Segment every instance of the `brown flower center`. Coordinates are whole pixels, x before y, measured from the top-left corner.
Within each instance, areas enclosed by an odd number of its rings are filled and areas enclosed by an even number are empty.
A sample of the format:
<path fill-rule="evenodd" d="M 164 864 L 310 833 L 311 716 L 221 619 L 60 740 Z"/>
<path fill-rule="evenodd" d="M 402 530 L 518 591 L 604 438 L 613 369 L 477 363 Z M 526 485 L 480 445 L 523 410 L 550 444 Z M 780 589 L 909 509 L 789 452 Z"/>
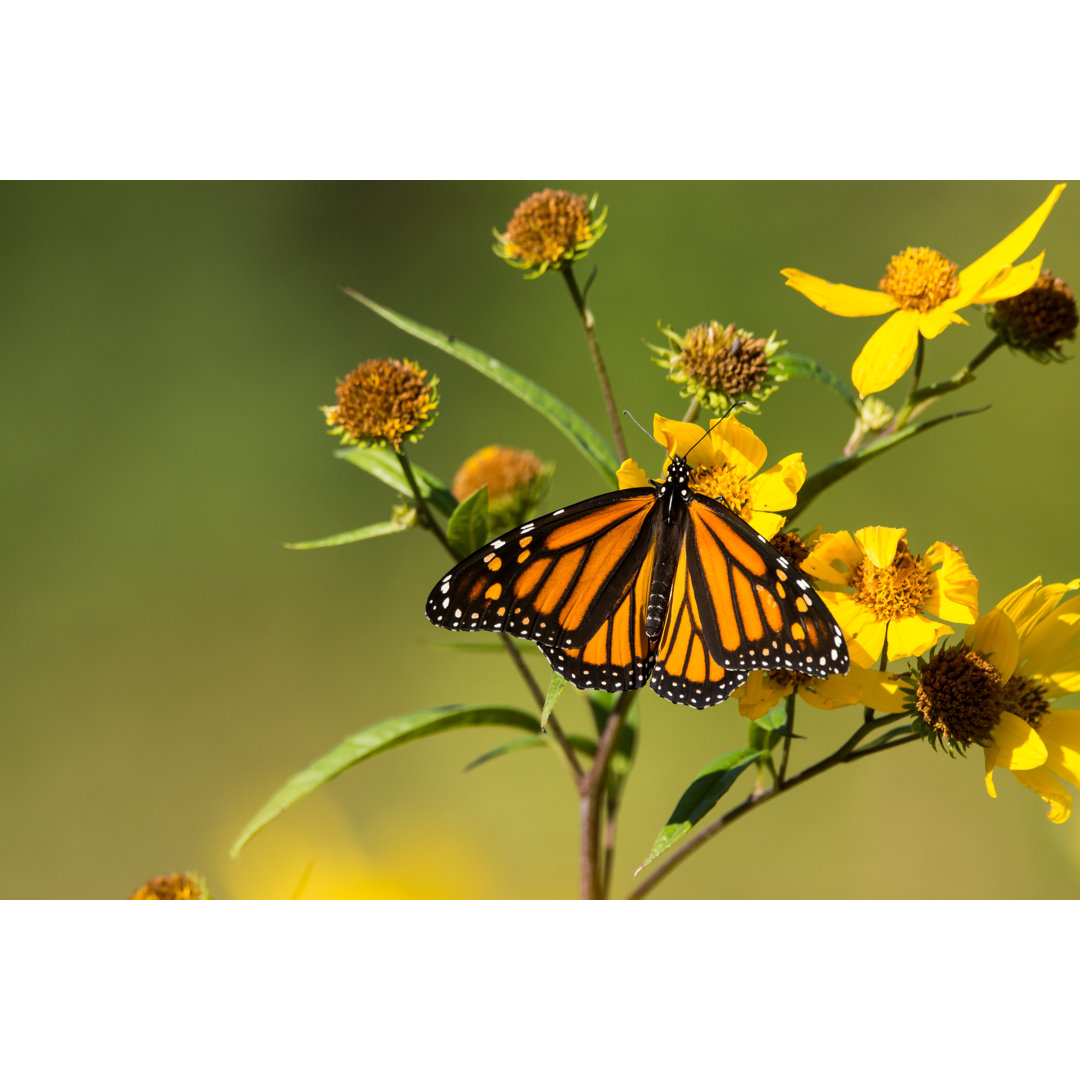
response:
<path fill-rule="evenodd" d="M 1015 297 L 996 302 L 993 311 L 993 321 L 1011 344 L 1043 350 L 1051 349 L 1060 341 L 1074 338 L 1080 319 L 1074 294 L 1064 279 L 1054 277 L 1050 271 L 1044 270 L 1031 288 Z"/>
<path fill-rule="evenodd" d="M 198 879 L 192 875 L 179 873 L 174 875 L 160 876 L 150 879 L 128 898 L 134 900 L 198 900 L 204 898 L 204 888 Z"/>
<path fill-rule="evenodd" d="M 752 392 L 760 387 L 768 370 L 767 339 L 756 338 L 730 324 L 725 328 L 715 321 L 689 329 L 684 337 L 682 352 L 673 359 L 673 365 L 681 367 L 692 382 L 705 390 L 722 392 L 729 397 Z"/>
<path fill-rule="evenodd" d="M 970 650 L 966 644 L 959 644 L 942 649 L 925 661 L 919 660 L 919 674 L 916 686 L 916 707 L 926 723 L 939 737 L 964 749 L 974 743 L 986 745 L 1003 709 L 1003 689 L 1001 675 L 991 662 L 980 653 Z"/>
<path fill-rule="evenodd" d="M 1032 679 L 1014 674 L 1005 685 L 1003 691 L 1003 700 L 1004 708 L 1025 720 L 1032 727 L 1038 730 L 1043 717 L 1051 711 L 1045 689 L 1041 684 Z"/>
<path fill-rule="evenodd" d="M 503 241 L 507 254 L 519 260 L 526 267 L 556 263 L 573 253 L 576 246 L 589 240 L 592 234 L 589 201 L 587 197 L 560 190 L 545 189 L 530 196 L 519 204 L 507 226 Z"/>
<path fill-rule="evenodd" d="M 722 499 L 730 509 L 745 520 L 749 521 L 752 509 L 749 496 L 749 483 L 727 464 L 711 466 L 707 465 L 695 467 L 691 470 L 690 487 L 694 491 L 715 499 Z"/>
<path fill-rule="evenodd" d="M 934 250 L 926 247 L 909 248 L 891 259 L 884 276 L 879 283 L 879 288 L 896 299 L 901 308 L 927 312 L 960 293 L 960 285 L 956 274 L 958 266 Z"/>
<path fill-rule="evenodd" d="M 798 533 L 793 531 L 779 533 L 773 536 L 769 542 L 779 553 L 787 558 L 797 568 L 808 555 L 810 550 L 808 546 Z"/>
<path fill-rule="evenodd" d="M 432 386 L 426 380 L 426 372 L 407 360 L 389 359 L 374 359 L 361 364 L 341 381 L 336 388 L 337 406 L 324 409 L 328 424 L 342 429 L 354 441 L 384 440 L 399 448 L 404 437 L 430 421 L 436 402 Z"/>
<path fill-rule="evenodd" d="M 918 613 L 932 590 L 930 571 L 923 557 L 911 554 L 905 541 L 900 540 L 893 561 L 887 566 L 879 568 L 867 557 L 852 572 L 850 582 L 855 591 L 855 599 L 872 610 L 876 619 L 885 620 L 909 617 Z"/>

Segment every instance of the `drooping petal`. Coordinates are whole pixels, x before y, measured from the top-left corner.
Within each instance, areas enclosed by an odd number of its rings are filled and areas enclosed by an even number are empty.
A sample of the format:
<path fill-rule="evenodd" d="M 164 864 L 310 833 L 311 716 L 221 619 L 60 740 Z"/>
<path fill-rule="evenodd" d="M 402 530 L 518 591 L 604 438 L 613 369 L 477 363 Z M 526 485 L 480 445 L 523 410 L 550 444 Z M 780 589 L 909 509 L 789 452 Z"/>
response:
<path fill-rule="evenodd" d="M 712 444 L 714 461 L 726 463 L 737 475 L 746 478 L 753 476 L 764 463 L 767 457 L 767 448 L 763 441 L 747 426 L 743 424 L 733 415 L 714 423 L 710 426 L 710 440 Z"/>
<path fill-rule="evenodd" d="M 750 720 L 756 720 L 763 716 L 794 688 L 791 683 L 785 687 L 767 672 L 760 670 L 753 670 L 742 686 L 732 693 L 739 701 L 739 713 Z"/>
<path fill-rule="evenodd" d="M 653 426 L 653 436 L 660 443 L 665 446 L 668 456 L 676 455 L 686 457 L 691 467 L 716 464 L 712 451 L 711 440 L 705 437 L 705 429 L 696 424 L 672 420 L 654 413 Z"/>
<path fill-rule="evenodd" d="M 1013 263 L 1030 245 L 1055 204 L 1066 185 L 1058 183 L 1037 210 L 1001 241 L 959 273 L 960 294 L 952 301 L 956 307 L 962 307 L 971 302 L 1003 268 Z"/>
<path fill-rule="evenodd" d="M 868 559 L 879 569 L 890 566 L 895 558 L 899 542 L 906 533 L 906 528 L 874 526 L 858 529 L 854 535 L 855 540 Z"/>
<path fill-rule="evenodd" d="M 993 798 L 997 798 L 993 778 L 993 772 L 997 758 L 997 752 L 995 748 L 987 746 L 984 750 L 985 774 L 985 783 L 988 794 Z"/>
<path fill-rule="evenodd" d="M 1054 583 L 1044 586 L 1040 575 L 1027 584 L 1004 597 L 996 606 L 1002 609 L 1013 620 L 1022 643 L 1032 628 L 1050 613 L 1058 604 L 1066 592 L 1080 588 L 1080 578 L 1064 583 Z"/>
<path fill-rule="evenodd" d="M 878 290 L 868 290 L 830 282 L 793 268 L 786 268 L 780 271 L 786 278 L 786 284 L 805 296 L 818 306 L 831 313 L 847 317 L 880 315 L 895 310 L 899 303 L 891 296 Z"/>
<path fill-rule="evenodd" d="M 953 622 L 970 623 L 978 617 L 978 593 L 979 583 L 971 571 L 962 553 L 939 541 L 931 545 L 926 554 L 927 560 L 932 564 L 941 563 L 940 569 L 933 573 L 931 579 L 932 591 L 923 604 L 924 610 L 933 615 Z"/>
<path fill-rule="evenodd" d="M 885 642 L 887 623 L 875 620 L 868 623 L 859 631 L 852 633 L 847 626 L 840 622 L 847 641 L 851 661 L 862 667 L 869 667 L 878 663 Z"/>
<path fill-rule="evenodd" d="M 1046 747 L 1036 730 L 1015 714 L 1005 711 L 991 731 L 992 746 L 996 753 L 995 764 L 1010 769 L 1033 769 L 1045 764 L 1048 754 Z"/>
<path fill-rule="evenodd" d="M 972 302 L 981 304 L 992 303 L 1017 296 L 1032 286 L 1040 275 L 1045 251 L 1035 258 L 1010 268 L 993 279 L 973 298 Z"/>
<path fill-rule="evenodd" d="M 934 621 L 920 614 L 907 617 L 890 620 L 888 624 L 888 657 L 890 661 L 901 658 L 918 656 L 929 650 L 940 638 L 952 632 L 950 627 L 945 624 Z"/>
<path fill-rule="evenodd" d="M 862 692 L 861 684 L 845 675 L 833 675 L 825 679 L 812 679 L 798 687 L 799 696 L 808 704 L 819 709 L 830 710 L 857 704 L 860 700 Z"/>
<path fill-rule="evenodd" d="M 936 337 L 951 325 L 955 324 L 964 325 L 969 325 L 966 319 L 957 314 L 953 301 L 947 301 L 924 313 L 920 313 L 918 317 L 918 329 L 924 338 L 931 339 Z"/>
<path fill-rule="evenodd" d="M 905 697 L 909 689 L 905 683 L 900 682 L 900 677 L 897 673 L 883 672 L 874 668 L 867 669 L 853 665 L 846 678 L 861 687 L 860 703 L 876 711 L 886 713 L 903 711 L 905 704 Z"/>
<path fill-rule="evenodd" d="M 1047 765 L 1056 773 L 1074 785 L 1080 788 L 1080 709 L 1052 709 L 1049 713 L 1041 718 L 1039 733 L 1047 747 L 1048 753 Z"/>
<path fill-rule="evenodd" d="M 851 375 L 853 383 L 862 397 L 884 390 L 895 383 L 909 368 L 914 358 L 918 339 L 919 313 L 913 310 L 901 310 L 895 312 L 874 332 L 854 362 Z"/>
<path fill-rule="evenodd" d="M 813 550 L 802 563 L 801 567 L 807 574 L 824 582 L 837 585 L 848 585 L 853 571 L 863 561 L 864 555 L 848 531 L 844 530 L 836 533 L 822 535 Z"/>
<path fill-rule="evenodd" d="M 970 647 L 986 656 L 996 668 L 1003 681 L 1008 681 L 1015 671 L 1017 662 L 1019 643 L 1013 622 L 1000 610 L 995 608 L 978 620 L 966 631 L 964 640 Z"/>
<path fill-rule="evenodd" d="M 770 511 L 788 510 L 796 504 L 798 492 L 805 480 L 807 471 L 800 452 L 789 455 L 773 466 L 750 481 L 748 485 L 748 496 L 750 504 L 756 509 Z"/>
<path fill-rule="evenodd" d="M 1023 664 L 1023 674 L 1030 676 L 1038 675 L 1049 684 L 1046 689 L 1050 697 L 1057 697 L 1080 689 L 1080 597 L 1073 597 L 1061 604 L 1040 622 L 1032 626 L 1020 646 L 1020 659 Z"/>
<path fill-rule="evenodd" d="M 650 486 L 650 481 L 643 468 L 633 458 L 628 458 L 622 464 L 617 471 L 616 475 L 618 480 L 620 490 L 625 490 L 630 488 L 645 487 Z"/>
<path fill-rule="evenodd" d="M 1054 823 L 1061 823 L 1067 820 L 1071 813 L 1072 799 L 1070 794 L 1047 767 L 1028 770 L 1013 771 L 1012 775 L 1020 784 L 1038 794 L 1049 807 L 1047 818 Z"/>

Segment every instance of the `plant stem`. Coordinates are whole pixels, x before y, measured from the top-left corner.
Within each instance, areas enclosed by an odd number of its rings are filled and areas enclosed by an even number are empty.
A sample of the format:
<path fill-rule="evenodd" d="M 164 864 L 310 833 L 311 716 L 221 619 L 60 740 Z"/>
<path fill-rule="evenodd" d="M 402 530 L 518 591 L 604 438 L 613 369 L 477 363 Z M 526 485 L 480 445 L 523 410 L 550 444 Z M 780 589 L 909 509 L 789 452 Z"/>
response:
<path fill-rule="evenodd" d="M 608 767 L 632 701 L 637 691 L 623 691 L 606 723 L 591 769 L 583 776 L 579 784 L 580 801 L 579 805 L 581 840 L 580 863 L 580 894 L 582 899 L 601 899 L 604 895 L 604 869 L 601 864 L 600 841 L 601 800 L 607 785 Z"/>
<path fill-rule="evenodd" d="M 568 262 L 563 265 L 561 273 L 568 286 L 574 303 L 582 320 L 585 336 L 594 365 L 614 437 L 617 452 L 621 462 L 628 457 L 626 445 L 608 374 L 601 353 L 595 331 L 595 319 L 585 300 L 574 275 L 573 264 Z"/>
<path fill-rule="evenodd" d="M 837 751 L 787 780 L 782 787 L 778 784 L 763 792 L 753 792 L 746 800 L 712 823 L 678 849 L 635 889 L 628 895 L 627 899 L 642 899 L 686 858 L 731 823 L 758 806 L 835 766 L 868 756 L 873 753 L 912 741 L 919 736 L 906 737 L 862 751 L 856 751 L 857 744 L 871 731 L 881 727 L 887 720 L 877 719 L 865 722 Z"/>
<path fill-rule="evenodd" d="M 784 788 L 791 744 L 794 732 L 795 706 L 796 692 L 794 687 L 785 702 L 786 716 L 785 734 L 780 767 L 776 779 L 776 788 Z"/>
<path fill-rule="evenodd" d="M 398 447 L 393 448 L 426 526 L 436 537 L 456 563 L 460 557 L 451 547 L 445 533 L 437 521 L 421 491 L 406 454 Z M 509 636 L 504 633 L 499 633 L 504 645 L 540 709 L 545 705 L 545 697 Z M 583 770 L 556 717 L 553 712 L 548 718 L 547 725 L 566 758 L 576 782 L 583 776 Z"/>

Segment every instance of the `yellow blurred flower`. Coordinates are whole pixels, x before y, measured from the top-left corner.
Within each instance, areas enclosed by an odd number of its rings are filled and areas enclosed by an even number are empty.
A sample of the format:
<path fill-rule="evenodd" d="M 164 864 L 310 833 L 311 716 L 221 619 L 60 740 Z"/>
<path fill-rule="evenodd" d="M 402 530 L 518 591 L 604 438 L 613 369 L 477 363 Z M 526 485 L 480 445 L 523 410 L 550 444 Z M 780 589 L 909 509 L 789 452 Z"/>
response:
<path fill-rule="evenodd" d="M 903 538 L 906 528 L 866 527 L 851 534 L 846 531 L 823 535 L 801 568 L 824 583 L 852 592 L 822 591 L 822 596 L 843 630 L 853 663 L 865 668 L 876 665 L 886 644 L 888 660 L 922 654 L 952 629 L 936 619 L 970 624 L 977 616 L 978 581 L 971 572 L 961 552 L 946 543 L 936 542 L 921 556 L 912 554 Z"/>
<path fill-rule="evenodd" d="M 191 873 L 175 873 L 151 878 L 128 897 L 132 900 L 205 900 L 210 898 L 205 882 L 199 875 Z"/>
<path fill-rule="evenodd" d="M 932 339 L 953 323 L 967 324 L 957 311 L 974 303 L 987 304 L 1013 297 L 1027 290 L 1038 279 L 1044 254 L 1022 264 L 1012 265 L 1032 242 L 1066 185 L 1059 183 L 1034 213 L 1010 234 L 963 270 L 932 248 L 909 248 L 892 259 L 876 291 L 836 284 L 792 268 L 781 270 L 789 285 L 826 311 L 846 317 L 872 316 L 893 313 L 865 344 L 852 368 L 852 381 L 862 396 L 884 390 L 898 380 L 913 362 L 919 337 Z"/>
<path fill-rule="evenodd" d="M 790 454 L 766 471 L 758 474 L 767 457 L 767 448 L 751 429 L 732 416 L 712 423 L 708 432 L 697 424 L 676 421 L 654 414 L 653 437 L 666 448 L 668 456 L 685 456 L 691 468 L 690 486 L 696 492 L 723 501 L 767 540 L 783 527 L 785 519 L 778 511 L 793 508 L 806 475 L 801 453 Z M 617 472 L 620 489 L 650 486 L 650 479 L 634 459 L 627 459 Z"/>

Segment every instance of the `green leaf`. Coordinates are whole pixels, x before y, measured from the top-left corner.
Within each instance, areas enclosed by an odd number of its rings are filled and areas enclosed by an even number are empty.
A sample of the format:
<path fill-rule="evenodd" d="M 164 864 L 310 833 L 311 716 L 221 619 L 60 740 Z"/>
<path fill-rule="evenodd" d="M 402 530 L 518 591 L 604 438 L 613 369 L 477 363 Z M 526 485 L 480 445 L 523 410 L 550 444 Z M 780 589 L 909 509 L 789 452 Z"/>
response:
<path fill-rule="evenodd" d="M 871 741 L 863 745 L 858 748 L 860 752 L 886 744 L 896 738 L 914 733 L 911 721 L 893 728 L 880 735 Z"/>
<path fill-rule="evenodd" d="M 906 426 L 896 433 L 882 437 L 860 449 L 850 456 L 836 460 L 808 478 L 799 491 L 797 504 L 788 517 L 788 525 L 824 490 L 877 455 L 919 434 L 947 421 L 983 412 L 988 407 L 958 412 L 913 425 Z"/>
<path fill-rule="evenodd" d="M 752 749 L 763 751 L 771 751 L 785 734 L 787 726 L 787 711 L 786 704 L 782 702 L 768 711 L 761 717 L 749 723 L 749 744 Z"/>
<path fill-rule="evenodd" d="M 394 490 L 412 499 L 413 492 L 403 474 L 400 462 L 391 450 L 380 447 L 349 447 L 336 450 L 335 456 L 364 470 Z M 410 463 L 421 493 L 427 502 L 446 516 L 451 516 L 458 502 L 442 481 L 416 464 Z"/>
<path fill-rule="evenodd" d="M 648 856 L 637 870 L 635 875 L 670 848 L 713 808 L 722 796 L 727 792 L 743 770 L 762 755 L 762 751 L 744 748 L 717 757 L 702 770 L 681 797 L 666 825 L 661 831 Z"/>
<path fill-rule="evenodd" d="M 408 530 L 410 526 L 392 521 L 369 525 L 320 539 L 300 542 L 287 542 L 282 545 L 286 548 L 292 550 L 303 550 L 339 546 L 374 537 L 392 534 Z"/>
<path fill-rule="evenodd" d="M 551 746 L 551 737 L 544 735 L 536 735 L 517 739 L 491 750 L 477 758 L 464 767 L 466 772 L 484 763 L 513 752 L 547 746 Z M 572 734 L 567 736 L 567 740 L 574 748 L 591 757 L 595 756 L 597 745 L 595 741 L 586 737 Z"/>
<path fill-rule="evenodd" d="M 374 756 L 412 741 L 453 729 L 481 726 L 510 726 L 536 733 L 539 725 L 534 715 L 515 708 L 500 706 L 446 706 L 387 720 L 353 734 L 282 785 L 247 823 L 231 849 L 234 859 L 251 838 L 282 813 L 347 769 Z"/>
<path fill-rule="evenodd" d="M 807 378 L 819 382 L 844 398 L 857 415 L 860 407 L 852 387 L 833 372 L 812 358 L 794 353 L 782 352 L 774 355 L 769 362 L 777 382 L 782 382 L 794 377 Z"/>
<path fill-rule="evenodd" d="M 468 365 L 535 409 L 561 431 L 594 466 L 612 487 L 616 486 L 616 470 L 619 465 L 612 451 L 596 431 L 577 413 L 543 387 L 486 353 L 448 334 L 431 328 L 380 305 L 347 286 L 343 291 L 378 315 L 417 339 L 435 347 Z"/>
<path fill-rule="evenodd" d="M 561 693 L 567 684 L 567 680 L 552 668 L 550 682 L 540 720 L 541 731 L 546 731 L 547 722 Z"/>
<path fill-rule="evenodd" d="M 462 558 L 477 550 L 487 541 L 488 519 L 488 510 L 487 487 L 484 486 L 475 491 L 459 504 L 450 517 L 446 530 L 447 540 L 451 548 Z"/>

